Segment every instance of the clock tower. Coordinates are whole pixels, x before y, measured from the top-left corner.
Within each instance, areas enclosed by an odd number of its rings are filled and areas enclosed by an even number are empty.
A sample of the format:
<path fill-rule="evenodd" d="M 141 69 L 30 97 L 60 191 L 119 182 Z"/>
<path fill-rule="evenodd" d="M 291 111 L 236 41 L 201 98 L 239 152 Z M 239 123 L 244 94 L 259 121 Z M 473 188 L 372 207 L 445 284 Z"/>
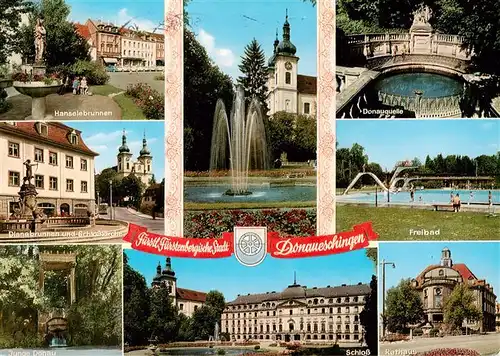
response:
<path fill-rule="evenodd" d="M 166 288 L 168 291 L 168 295 L 173 298 L 173 305 L 176 305 L 177 285 L 177 278 L 175 277 L 175 273 L 172 269 L 171 262 L 171 258 L 167 256 L 166 261 L 165 269 L 163 271 L 160 263 L 158 263 L 157 269 L 157 273 L 153 279 L 152 286 L 153 289 L 158 288 Z"/>
<path fill-rule="evenodd" d="M 133 162 L 131 161 L 132 155 L 128 146 L 127 145 L 127 140 L 125 130 L 123 130 L 122 140 L 122 144 L 119 148 L 119 152 L 117 156 L 117 173 L 123 176 L 126 176 L 132 172 L 133 166 Z"/>
<path fill-rule="evenodd" d="M 283 36 L 281 41 L 278 40 L 278 34 L 276 34 L 276 39 L 274 43 L 274 50 L 273 55 L 270 59 L 268 65 L 268 86 L 269 90 L 268 101 L 268 106 L 270 110 L 270 115 L 280 111 L 284 111 L 292 113 L 296 113 L 298 104 L 298 92 L 297 88 L 298 66 L 299 57 L 295 55 L 297 50 L 291 41 L 291 30 L 287 11 L 283 31 Z"/>

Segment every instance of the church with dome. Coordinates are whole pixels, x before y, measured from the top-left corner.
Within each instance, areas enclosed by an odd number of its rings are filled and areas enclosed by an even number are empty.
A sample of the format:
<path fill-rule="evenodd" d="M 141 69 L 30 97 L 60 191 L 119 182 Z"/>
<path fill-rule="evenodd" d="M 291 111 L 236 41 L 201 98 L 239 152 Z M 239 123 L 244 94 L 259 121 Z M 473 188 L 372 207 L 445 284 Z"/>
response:
<path fill-rule="evenodd" d="M 295 114 L 310 115 L 316 115 L 317 97 L 317 77 L 303 75 L 299 74 L 299 59 L 296 46 L 291 41 L 291 28 L 288 18 L 288 13 L 287 11 L 281 42 L 278 38 L 278 31 L 276 34 L 276 39 L 274 42 L 274 51 L 268 63 L 268 79 L 267 86 L 268 90 L 267 103 L 269 110 L 268 114 L 271 116 L 278 112 L 283 111 Z"/>
<path fill-rule="evenodd" d="M 146 135 L 144 134 L 142 149 L 140 150 L 139 155 L 135 161 L 133 158 L 133 154 L 127 144 L 127 139 L 125 131 L 123 131 L 122 139 L 122 143 L 118 150 L 116 171 L 119 178 L 123 178 L 128 176 L 133 173 L 139 178 L 144 185 L 146 187 L 150 186 L 151 179 L 153 178 L 152 166 L 153 158 L 150 150 L 147 145 Z"/>
<path fill-rule="evenodd" d="M 318 343 L 337 343 L 341 345 L 362 345 L 364 341 L 364 332 L 363 327 L 360 323 L 360 314 L 371 291 L 370 285 L 365 284 L 317 287 L 310 288 L 298 284 L 295 278 L 293 283 L 281 292 L 275 291 L 257 294 L 238 295 L 236 299 L 228 303 L 222 315 L 221 331 L 229 333 L 232 340 L 238 341 L 249 340 L 296 341 Z"/>

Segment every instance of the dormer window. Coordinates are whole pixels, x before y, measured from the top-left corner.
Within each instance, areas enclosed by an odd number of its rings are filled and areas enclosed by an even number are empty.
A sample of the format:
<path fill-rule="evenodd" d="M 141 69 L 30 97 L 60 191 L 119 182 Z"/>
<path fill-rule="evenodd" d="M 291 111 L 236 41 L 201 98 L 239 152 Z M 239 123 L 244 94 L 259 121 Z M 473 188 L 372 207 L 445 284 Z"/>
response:
<path fill-rule="evenodd" d="M 77 145 L 78 143 L 78 136 L 74 130 L 69 134 L 69 140 L 72 145 Z"/>
<path fill-rule="evenodd" d="M 40 135 L 44 136 L 48 136 L 48 128 L 47 124 L 41 122 L 37 122 L 36 125 L 36 130 Z"/>

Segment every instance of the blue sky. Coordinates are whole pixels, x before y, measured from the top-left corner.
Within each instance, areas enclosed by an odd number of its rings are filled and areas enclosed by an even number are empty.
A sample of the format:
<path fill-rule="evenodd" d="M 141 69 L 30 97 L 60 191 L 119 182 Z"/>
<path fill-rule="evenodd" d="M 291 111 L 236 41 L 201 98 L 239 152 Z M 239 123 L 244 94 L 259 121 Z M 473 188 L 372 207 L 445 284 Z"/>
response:
<path fill-rule="evenodd" d="M 163 20 L 164 8 L 164 0 L 105 0 L 66 0 L 66 3 L 71 6 L 70 20 L 77 22 L 84 23 L 89 18 L 112 22 L 118 25 L 124 25 L 127 21 L 132 19 L 131 25 L 135 24 L 141 29 L 153 31 Z M 159 33 L 162 32 L 158 30 L 155 32 Z"/>
<path fill-rule="evenodd" d="M 192 0 L 187 9 L 189 14 L 192 28 L 197 35 L 198 39 L 204 46 L 213 60 L 218 64 L 221 69 L 235 79 L 240 74 L 238 65 L 245 46 L 254 38 L 260 43 L 266 55 L 266 61 L 272 55 L 276 29 L 279 31 L 279 39 L 282 39 L 282 30 L 287 7 L 291 29 L 291 41 L 297 48 L 296 56 L 300 57 L 299 64 L 299 74 L 316 76 L 316 49 L 317 45 L 316 8 L 312 6 L 310 2 L 305 3 L 300 0 L 276 0 L 270 1 L 258 0 L 234 0 L 220 1 Z"/>
<path fill-rule="evenodd" d="M 368 121 L 362 120 L 337 120 L 336 127 L 338 148 L 351 147 L 354 143 L 358 143 L 364 147 L 370 162 L 379 163 L 384 168 L 391 170 L 396 162 L 417 157 L 424 163 L 426 155 L 435 156 L 440 153 L 444 156 L 449 154 L 464 155 L 475 157 L 485 154 L 492 155 L 500 150 L 500 120 L 372 120 Z"/>
<path fill-rule="evenodd" d="M 234 300 L 238 294 L 259 293 L 277 291 L 281 291 L 293 282 L 294 270 L 297 274 L 297 283 L 310 287 L 322 287 L 346 284 L 369 283 L 375 271 L 374 263 L 365 256 L 365 249 L 342 254 L 322 257 L 282 260 L 267 256 L 263 263 L 255 267 L 246 267 L 240 264 L 234 257 L 219 259 L 198 259 L 172 258 L 172 267 L 178 279 L 178 287 L 206 292 L 217 289 L 223 293 L 227 301 Z M 155 274 L 158 262 L 165 266 L 165 257 L 141 252 L 134 250 L 126 250 L 129 260 L 129 264 L 146 278 L 149 286 Z"/>
<path fill-rule="evenodd" d="M 379 263 L 383 258 L 388 262 L 393 262 L 396 266 L 395 270 L 390 266 L 386 266 L 386 291 L 391 287 L 397 285 L 401 279 L 412 278 L 416 278 L 428 265 L 440 263 L 441 251 L 446 247 L 450 250 L 453 263 L 465 263 L 471 271 L 478 279 L 484 279 L 493 286 L 495 295 L 500 296 L 500 242 L 459 242 L 455 243 L 451 242 L 442 243 L 426 242 L 396 243 L 379 243 Z M 382 279 L 381 271 L 379 275 Z M 380 296 L 382 292 L 380 287 Z"/>
<path fill-rule="evenodd" d="M 122 140 L 122 133 L 125 128 L 127 139 L 127 144 L 131 151 L 134 160 L 136 159 L 142 147 L 142 141 L 145 130 L 147 142 L 153 158 L 153 172 L 157 181 L 161 181 L 164 176 L 164 163 L 165 159 L 164 146 L 164 121 L 109 121 L 96 123 L 95 121 L 79 122 L 72 121 L 63 123 L 69 126 L 82 131 L 82 136 L 84 141 L 91 149 L 100 154 L 95 160 L 96 174 L 104 169 L 116 165 L 116 156 Z"/>

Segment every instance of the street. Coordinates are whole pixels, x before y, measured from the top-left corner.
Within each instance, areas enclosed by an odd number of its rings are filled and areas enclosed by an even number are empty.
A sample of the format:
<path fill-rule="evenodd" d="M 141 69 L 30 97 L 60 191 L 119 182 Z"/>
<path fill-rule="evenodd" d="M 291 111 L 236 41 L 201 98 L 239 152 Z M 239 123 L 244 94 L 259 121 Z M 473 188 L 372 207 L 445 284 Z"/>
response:
<path fill-rule="evenodd" d="M 380 356 L 391 355 L 411 355 L 420 352 L 428 351 L 441 348 L 462 348 L 476 350 L 482 355 L 486 355 L 490 356 L 497 355 L 500 351 L 500 335 L 497 333 L 489 333 L 485 335 L 459 336 L 454 336 L 430 338 L 420 338 L 407 342 L 400 342 L 388 344 L 380 344 Z"/>
<path fill-rule="evenodd" d="M 131 211 L 126 208 L 122 207 L 114 207 L 114 220 L 118 220 L 146 227 L 149 231 L 154 232 L 160 234 L 164 234 L 164 218 L 156 218 L 154 221 L 152 218 L 140 213 L 138 214 Z M 108 215 L 103 218 L 109 218 L 109 213 Z"/>

